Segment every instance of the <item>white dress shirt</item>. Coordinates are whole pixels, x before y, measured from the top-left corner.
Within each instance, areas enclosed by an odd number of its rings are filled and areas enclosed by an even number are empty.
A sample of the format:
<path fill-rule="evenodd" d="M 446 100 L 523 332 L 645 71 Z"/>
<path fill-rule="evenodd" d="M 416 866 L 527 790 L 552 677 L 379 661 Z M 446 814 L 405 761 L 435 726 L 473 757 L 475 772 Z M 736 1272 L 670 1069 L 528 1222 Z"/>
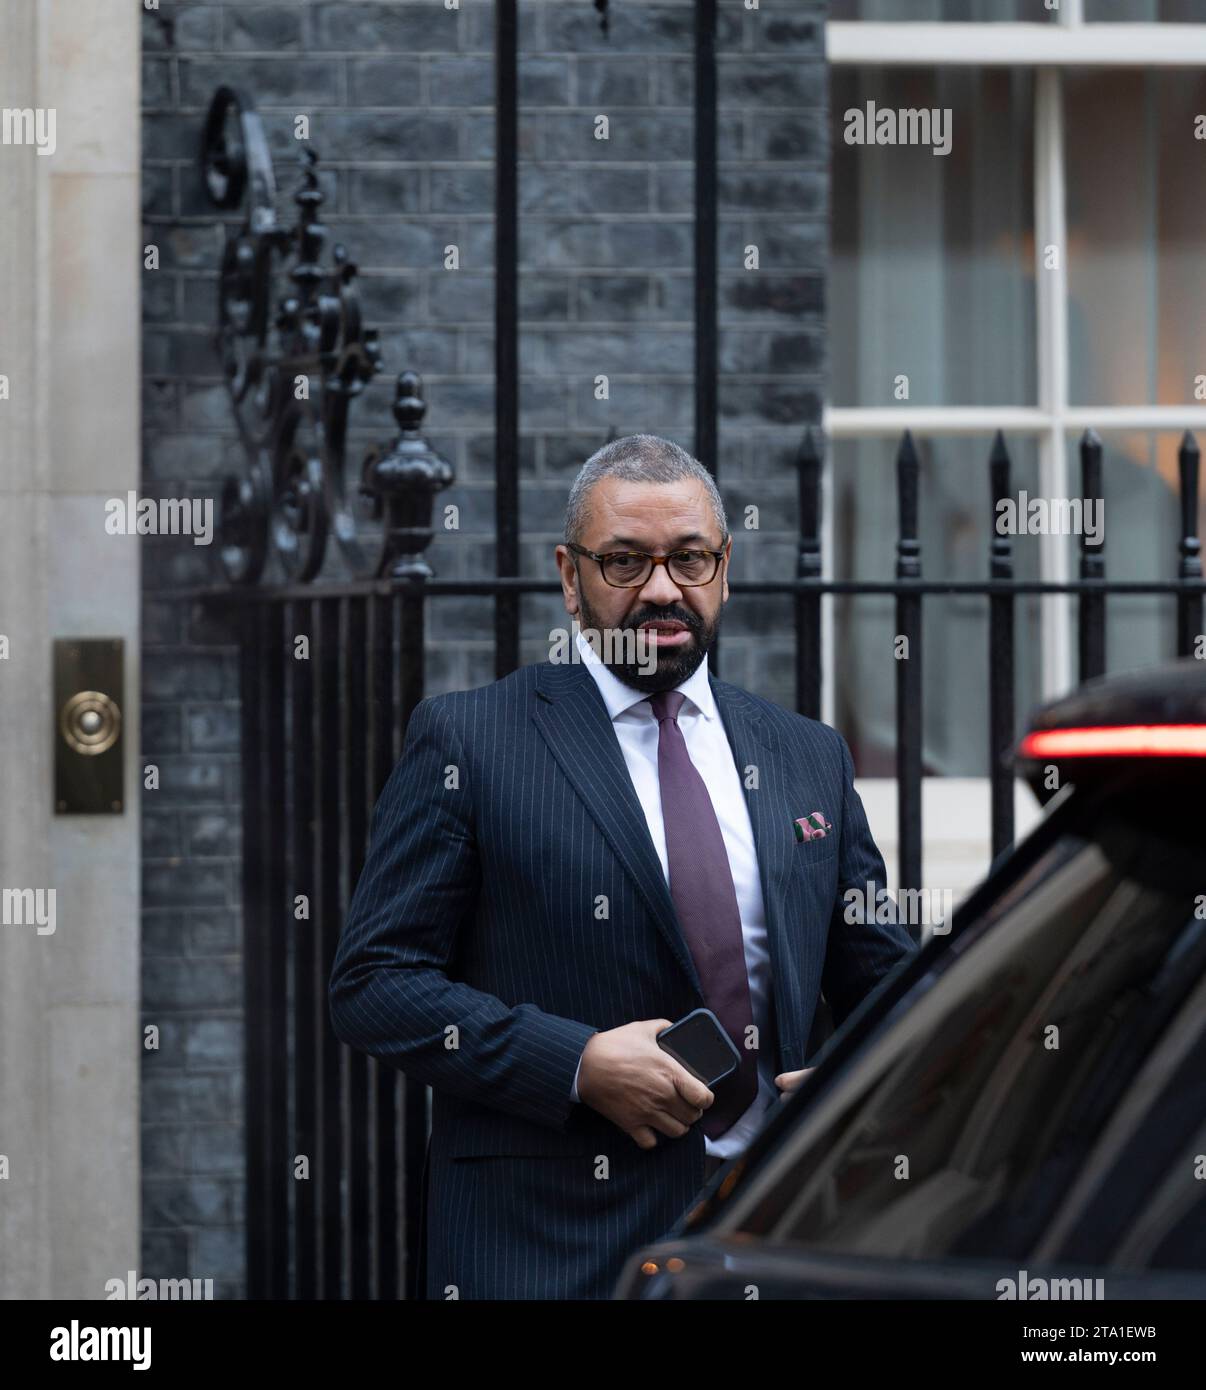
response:
<path fill-rule="evenodd" d="M 690 759 L 707 787 L 726 847 L 740 915 L 753 1018 L 760 1043 L 758 1063 L 759 1093 L 744 1114 L 717 1140 L 705 1136 L 706 1154 L 730 1159 L 745 1149 L 780 1093 L 774 1082 L 773 1046 L 768 1029 L 770 966 L 766 920 L 755 843 L 741 778 L 709 684 L 707 656 L 695 672 L 675 688 L 686 697 L 677 719 Z M 659 727 L 647 696 L 625 684 L 603 663 L 579 632 L 576 636 L 577 647 L 604 700 L 668 883 L 669 873 L 658 769 Z M 576 1072 L 571 1099 L 578 1101 Z"/>

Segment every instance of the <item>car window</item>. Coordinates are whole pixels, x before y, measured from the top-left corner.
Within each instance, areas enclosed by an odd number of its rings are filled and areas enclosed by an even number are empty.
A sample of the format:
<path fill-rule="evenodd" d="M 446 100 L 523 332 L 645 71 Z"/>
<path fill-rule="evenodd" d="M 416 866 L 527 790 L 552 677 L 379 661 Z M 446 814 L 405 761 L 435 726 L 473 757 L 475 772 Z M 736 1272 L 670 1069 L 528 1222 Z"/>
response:
<path fill-rule="evenodd" d="M 1134 1269 L 1206 1269 L 1206 1028 L 1206 976 L 1201 963 L 1206 954 L 1206 920 L 1190 923 L 1164 969 L 1170 977 L 1182 969 L 1198 981 L 1148 1054 L 1061 1205 L 1036 1252 L 1037 1257 Z"/>
<path fill-rule="evenodd" d="M 847 1078 L 801 1117 L 800 1125 L 718 1219 L 715 1227 L 839 1252 L 911 1258 L 1024 1254 L 1037 1243 L 1057 1204 L 1146 1054 L 1142 1040 L 1182 1001 L 1189 983 L 1164 967 L 1194 914 L 1195 891 L 1206 891 L 1201 857 L 1128 821 L 1109 821 L 1091 838 L 1067 833 L 952 943 L 939 981 L 874 1041 Z M 1164 991 L 1151 989 L 1163 972 L 1170 977 Z"/>

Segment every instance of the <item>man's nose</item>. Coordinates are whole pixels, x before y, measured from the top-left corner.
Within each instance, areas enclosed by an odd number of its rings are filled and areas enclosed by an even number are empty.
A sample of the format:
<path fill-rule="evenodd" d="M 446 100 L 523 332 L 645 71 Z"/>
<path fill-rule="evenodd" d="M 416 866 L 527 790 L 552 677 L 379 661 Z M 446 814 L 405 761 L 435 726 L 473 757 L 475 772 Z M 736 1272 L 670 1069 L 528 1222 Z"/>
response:
<path fill-rule="evenodd" d="M 654 606 L 664 606 L 682 599 L 682 590 L 676 586 L 669 573 L 668 565 L 653 565 L 652 573 L 641 590 L 639 596 L 642 601 Z"/>

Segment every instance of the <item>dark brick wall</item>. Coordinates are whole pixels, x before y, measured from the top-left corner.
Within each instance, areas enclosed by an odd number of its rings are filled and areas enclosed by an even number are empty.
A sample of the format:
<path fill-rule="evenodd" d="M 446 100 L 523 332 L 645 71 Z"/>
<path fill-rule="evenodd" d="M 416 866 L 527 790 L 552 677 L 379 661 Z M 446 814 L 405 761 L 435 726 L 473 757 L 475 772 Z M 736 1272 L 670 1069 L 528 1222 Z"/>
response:
<path fill-rule="evenodd" d="M 323 216 L 360 266 L 366 320 L 380 330 L 387 372 L 355 408 L 355 446 L 391 436 L 390 380 L 405 367 L 424 374 L 430 442 L 454 464 L 461 530 L 438 535 L 428 555 L 440 576 L 477 576 L 493 567 L 493 4 L 467 0 L 453 13 L 439 0 L 388 3 L 174 4 L 144 16 L 144 240 L 160 246 L 161 270 L 144 273 L 144 494 L 212 496 L 239 451 L 210 346 L 220 237 L 194 166 L 200 125 L 212 88 L 226 80 L 254 92 L 265 120 L 283 196 L 295 183 L 294 117 L 307 113 L 328 199 Z M 521 456 L 523 572 L 549 576 L 571 476 L 608 433 L 651 431 L 692 446 L 692 4 L 613 1 L 607 38 L 590 0 L 521 3 Z M 143 1070 L 144 1272 L 214 1278 L 219 1297 L 244 1293 L 237 660 L 227 630 L 200 610 L 163 596 L 164 589 L 208 579 L 212 552 L 178 537 L 145 552 L 143 722 L 146 759 L 160 767 L 161 790 L 144 793 L 144 1015 L 163 1035 Z M 823 4 L 720 1 L 720 477 L 735 534 L 734 578 L 794 573 L 795 453 L 804 423 L 818 418 L 825 374 L 824 283 L 828 215 Z M 725 623 L 724 675 L 785 704 L 792 701 L 790 616 L 786 602 L 732 600 Z M 491 608 L 484 600 L 433 600 L 428 616 L 429 691 L 466 687 L 492 679 Z M 547 657 L 547 631 L 567 621 L 557 599 L 524 600 L 524 660 Z M 460 247 L 461 270 L 442 269 L 443 247 Z M 593 139 L 595 115 L 610 117 L 610 141 Z M 593 399 L 596 374 L 609 376 L 610 401 Z M 759 530 L 742 525 L 748 505 L 760 508 Z M 759 269 L 743 268 L 746 246 L 758 247 Z"/>

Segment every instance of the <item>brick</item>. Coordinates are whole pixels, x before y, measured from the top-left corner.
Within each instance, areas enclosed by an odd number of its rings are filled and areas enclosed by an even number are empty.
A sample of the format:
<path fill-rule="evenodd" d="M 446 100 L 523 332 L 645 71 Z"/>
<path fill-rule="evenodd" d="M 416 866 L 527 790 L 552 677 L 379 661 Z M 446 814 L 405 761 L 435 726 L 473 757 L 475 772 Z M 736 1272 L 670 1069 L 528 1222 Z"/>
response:
<path fill-rule="evenodd" d="M 563 57 L 535 57 L 521 50 L 518 67 L 518 91 L 520 104 L 527 109 L 539 106 L 563 106 L 569 103 L 569 61 Z"/>
<path fill-rule="evenodd" d="M 160 433 L 150 438 L 144 450 L 144 493 L 151 480 L 167 480 L 185 477 L 218 480 L 231 470 L 230 446 L 219 435 L 208 435 L 193 431 L 178 433 Z"/>
<path fill-rule="evenodd" d="M 183 853 L 189 856 L 238 858 L 242 849 L 242 834 L 241 819 L 237 814 L 224 810 L 209 812 L 183 812 L 180 819 Z"/>
<path fill-rule="evenodd" d="M 226 53 L 255 50 L 271 54 L 301 51 L 305 36 L 304 30 L 305 8 L 294 5 L 265 5 L 251 6 L 241 4 L 224 6 L 222 33 L 222 48 Z"/>
<path fill-rule="evenodd" d="M 652 328 L 594 328 L 570 324 L 567 328 L 535 331 L 529 336 L 543 338 L 546 343 L 545 357 L 558 374 L 583 373 L 593 377 L 598 374 L 667 373 L 691 373 L 693 366 L 693 345 L 686 335 L 678 331 Z"/>
<path fill-rule="evenodd" d="M 231 960 L 215 958 L 190 960 L 186 965 L 160 958 L 155 958 L 143 963 L 143 1010 L 182 1008 L 197 1009 L 209 1007 L 233 1008 L 242 1004 L 242 976 L 238 964 Z"/>
<path fill-rule="evenodd" d="M 180 913 L 174 910 L 159 912 L 144 909 L 141 917 L 142 929 L 142 952 L 144 957 L 151 955 L 170 956 L 182 959 L 186 949 L 186 929 Z"/>
<path fill-rule="evenodd" d="M 185 1063 L 189 1071 L 222 1070 L 237 1066 L 241 1063 L 243 1052 L 243 1030 L 241 1017 L 195 1019 L 187 1021 L 184 1031 Z"/>
<path fill-rule="evenodd" d="M 820 332 L 769 332 L 765 330 L 725 328 L 719 334 L 719 359 L 721 371 L 728 373 L 765 373 L 778 375 L 817 372 L 822 368 L 824 360 L 824 345 Z"/>
<path fill-rule="evenodd" d="M 244 1155 L 245 1133 L 242 1125 L 226 1124 L 196 1125 L 192 1130 L 191 1166 L 194 1172 L 213 1174 L 229 1173 L 241 1175 L 244 1168 Z"/>
<path fill-rule="evenodd" d="M 608 117 L 607 138 L 596 138 L 595 112 L 544 115 L 544 158 L 551 160 L 570 160 L 600 163 L 615 161 L 691 159 L 694 143 L 693 116 L 667 113 L 664 109 L 657 112 L 604 112 Z"/>
<path fill-rule="evenodd" d="M 224 55 L 214 58 L 181 59 L 180 64 L 181 106 L 207 108 L 217 88 L 225 82 L 254 91 L 257 110 L 285 106 L 292 112 L 312 112 L 314 108 L 335 105 L 340 98 L 337 67 L 326 58 L 305 58 L 294 55 L 248 59 Z"/>
<path fill-rule="evenodd" d="M 141 1238 L 141 1255 L 138 1272 L 140 1277 L 156 1279 L 188 1277 L 188 1234 L 181 1230 L 147 1231 L 143 1230 Z"/>
<path fill-rule="evenodd" d="M 418 58 L 403 58 L 392 56 L 388 58 L 357 58 L 347 60 L 348 104 L 354 106 L 382 106 L 396 108 L 425 108 L 422 81 L 422 60 Z M 405 151 L 399 151 L 399 157 L 408 157 Z"/>
<path fill-rule="evenodd" d="M 754 57 L 721 56 L 717 65 L 717 98 L 719 106 L 740 108 L 748 106 L 806 108 L 813 105 L 825 81 L 825 68 L 822 62 L 804 62 L 771 58 L 764 53 Z"/>
<path fill-rule="evenodd" d="M 522 275 L 519 282 L 519 307 L 521 321 L 566 321 L 570 316 L 571 292 L 574 285 L 580 282 L 569 274 L 559 275 L 549 273 L 537 276 Z"/>
<path fill-rule="evenodd" d="M 165 907 L 170 905 L 201 906 L 224 903 L 229 900 L 229 874 L 224 864 L 188 862 L 181 859 L 152 860 L 144 858 L 142 865 L 143 901 L 149 907 Z"/>
<path fill-rule="evenodd" d="M 238 910 L 228 910 L 212 913 L 203 911 L 186 913 L 185 936 L 187 951 L 190 956 L 223 955 L 237 952 L 241 944 L 241 916 Z"/>
<path fill-rule="evenodd" d="M 748 381 L 727 379 L 720 382 L 718 396 L 718 411 L 731 422 L 739 419 L 755 423 L 799 424 L 800 428 L 819 411 L 821 400 L 820 389 L 802 386 L 798 380 L 784 381 Z"/>
<path fill-rule="evenodd" d="M 456 55 L 445 57 L 432 57 L 427 60 L 428 109 L 450 106 L 493 106 L 495 102 L 495 66 L 493 56 Z"/>
<path fill-rule="evenodd" d="M 240 740 L 240 707 L 233 703 L 189 705 L 185 717 L 189 751 L 197 753 L 238 752 Z"/>
<path fill-rule="evenodd" d="M 774 170 L 758 171 L 722 169 L 718 175 L 718 205 L 722 212 L 749 213 L 753 207 L 765 211 L 784 211 L 797 217 L 824 212 L 826 181 L 823 173 L 801 173 Z"/>
<path fill-rule="evenodd" d="M 694 41 L 694 18 L 691 7 L 686 5 L 647 4 L 640 6 L 611 5 L 608 33 L 603 33 L 597 16 L 570 5 L 550 5 L 545 17 L 547 50 L 555 51 L 647 54 L 670 52 L 690 52 Z M 721 6 L 717 14 L 717 49 L 722 52 L 737 47 L 741 38 L 740 13 Z"/>
<path fill-rule="evenodd" d="M 159 769 L 159 788 L 144 790 L 144 797 L 160 803 L 178 804 L 182 803 L 197 804 L 220 799 L 224 781 L 223 766 L 219 760 L 208 756 L 164 755 L 153 760 Z"/>
<path fill-rule="evenodd" d="M 423 52 L 447 53 L 456 49 L 458 41 L 458 12 L 445 10 L 443 6 L 434 4 L 336 3 L 313 5 L 313 42 L 317 48 L 332 51 L 396 51 L 408 54 Z"/>
<path fill-rule="evenodd" d="M 651 208 L 651 174 L 648 168 L 641 167 L 629 168 L 625 167 L 607 168 L 578 169 L 571 186 L 574 190 L 572 212 L 581 215 L 648 213 Z M 555 214 L 560 210 L 550 206 L 545 209 L 546 213 Z M 570 183 L 561 173 L 559 179 L 563 186 Z"/>
<path fill-rule="evenodd" d="M 192 1135 L 187 1125 L 143 1125 L 140 1134 L 143 1172 L 161 1176 L 189 1172 Z"/>
<path fill-rule="evenodd" d="M 380 167 L 354 171 L 349 175 L 348 210 L 354 214 L 381 214 L 397 216 L 403 213 L 418 213 L 424 210 L 423 201 L 424 170 L 413 167 Z M 356 241 L 349 239 L 349 247 L 355 259 L 362 254 Z"/>
<path fill-rule="evenodd" d="M 615 108 L 648 106 L 652 100 L 652 73 L 649 60 L 641 58 L 580 57 L 575 64 L 577 83 L 577 104 L 592 111 L 609 112 Z"/>
<path fill-rule="evenodd" d="M 245 1267 L 245 1249 L 241 1231 L 229 1228 L 214 1227 L 197 1230 L 194 1236 L 194 1260 L 189 1272 L 191 1277 L 215 1278 L 215 1298 L 246 1298 L 246 1293 L 242 1289 L 241 1281 Z"/>
<path fill-rule="evenodd" d="M 144 1074 L 180 1069 L 184 1064 L 185 1025 L 183 1020 L 155 1011 L 144 1010 L 140 1020 L 140 1057 Z M 183 970 L 183 961 L 177 960 L 170 964 L 161 962 L 165 969 Z M 148 1030 L 153 1027 L 156 1031 L 155 1040 L 158 1045 L 153 1047 L 147 1045 L 150 1037 Z"/>
<path fill-rule="evenodd" d="M 242 1088 L 241 1072 L 191 1076 L 180 1074 L 145 1075 L 141 1083 L 143 1115 L 162 1122 L 177 1118 L 192 1120 L 231 1120 L 241 1118 Z"/>
<path fill-rule="evenodd" d="M 164 858 L 181 855 L 181 840 L 179 819 L 175 813 L 158 810 L 154 808 L 144 808 L 141 818 L 141 852 L 145 859 Z"/>
<path fill-rule="evenodd" d="M 143 109 L 161 107 L 168 107 L 172 105 L 171 87 L 171 63 L 166 59 L 144 57 L 141 66 L 141 96 Z"/>
<path fill-rule="evenodd" d="M 153 662 L 144 665 L 142 682 L 143 698 L 149 701 L 167 702 L 184 698 L 221 698 L 224 693 L 223 689 L 221 660 L 203 652 L 190 651 L 186 648 L 167 647 L 157 651 Z"/>
<path fill-rule="evenodd" d="M 157 11 L 143 11 L 141 36 L 143 48 L 148 51 L 214 50 L 219 46 L 222 8 L 216 5 L 164 5 Z"/>
<path fill-rule="evenodd" d="M 803 315 L 819 315 L 824 309 L 824 282 L 820 276 L 749 272 L 733 275 L 720 275 L 720 293 L 723 321 L 730 322 L 738 316 L 745 320 L 765 320 L 786 317 L 797 327 Z"/>
<path fill-rule="evenodd" d="M 142 1216 L 144 1228 L 175 1227 L 183 1225 L 226 1226 L 232 1222 L 238 1209 L 238 1196 L 233 1180 L 201 1176 L 176 1177 L 146 1177 L 142 1186 Z"/>

